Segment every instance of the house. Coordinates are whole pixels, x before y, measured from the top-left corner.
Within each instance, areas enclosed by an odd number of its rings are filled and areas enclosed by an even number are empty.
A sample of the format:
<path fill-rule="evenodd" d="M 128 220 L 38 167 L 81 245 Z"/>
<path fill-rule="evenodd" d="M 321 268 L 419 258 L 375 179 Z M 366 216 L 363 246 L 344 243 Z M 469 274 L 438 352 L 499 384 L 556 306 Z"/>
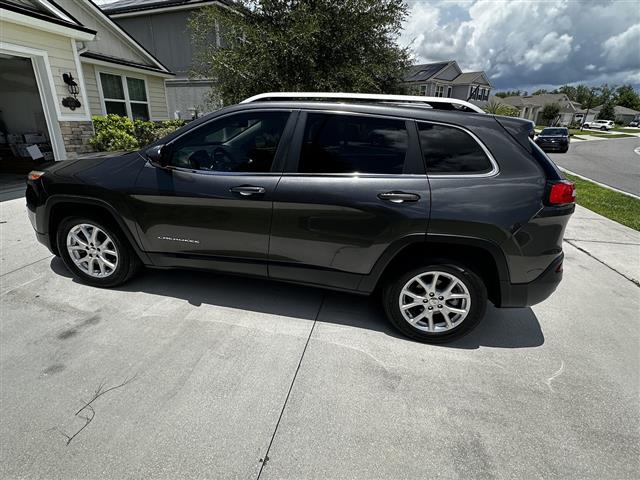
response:
<path fill-rule="evenodd" d="M 45 160 L 64 160 L 92 150 L 89 140 L 93 134 L 92 116 L 114 113 L 137 119 L 164 120 L 169 118 L 164 81 L 173 76 L 171 71 L 89 0 L 0 0 L 0 170 L 6 171 L 26 169 L 29 163 Z"/>
<path fill-rule="evenodd" d="M 188 120 L 213 110 L 215 106 L 210 104 L 208 97 L 214 80 L 206 78 L 189 78 L 193 60 L 193 49 L 188 24 L 190 16 L 199 9 L 215 4 L 224 5 L 231 4 L 230 0 L 120 0 L 103 6 L 103 11 L 128 32 L 173 71 L 177 75 L 166 82 L 169 107 L 172 117 Z M 215 41 L 219 47 L 221 42 L 219 32 L 215 32 Z"/>
<path fill-rule="evenodd" d="M 538 94 L 540 95 L 513 96 L 502 98 L 495 98 L 499 103 L 516 107 L 520 112 L 520 118 L 528 119 L 538 125 L 543 124 L 542 111 L 546 105 L 557 104 L 560 108 L 559 114 L 554 124 L 566 126 L 577 121 L 576 114 L 580 115 L 585 113 L 573 102 L 564 94 Z"/>
<path fill-rule="evenodd" d="M 448 61 L 416 65 L 410 68 L 404 78 L 404 84 L 410 94 L 417 95 L 454 98 L 465 100 L 487 101 L 492 87 L 484 71 L 470 72 L 462 72 L 456 61 Z"/>
<path fill-rule="evenodd" d="M 640 112 L 626 107 L 620 106 L 614 106 L 614 112 L 615 116 L 614 118 L 615 122 L 620 123 L 627 125 L 637 117 L 640 113 Z M 593 109 L 596 115 L 595 119 L 599 119 L 599 114 L 602 108 L 602 105 L 594 108 Z"/>

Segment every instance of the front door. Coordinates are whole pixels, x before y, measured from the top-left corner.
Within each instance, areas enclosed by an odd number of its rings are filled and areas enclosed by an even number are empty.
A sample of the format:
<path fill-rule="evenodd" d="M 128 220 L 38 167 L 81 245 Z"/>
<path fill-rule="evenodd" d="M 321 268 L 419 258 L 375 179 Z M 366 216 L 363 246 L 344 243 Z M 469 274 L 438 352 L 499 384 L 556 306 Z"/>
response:
<path fill-rule="evenodd" d="M 163 258 L 170 257 L 169 263 L 265 275 L 272 213 L 273 194 L 281 175 L 283 146 L 287 141 L 286 136 L 293 128 L 291 111 L 272 110 L 237 113 L 217 118 L 179 137 L 167 146 L 171 169 L 157 168 L 148 163 L 142 171 L 137 181 L 133 209 L 140 227 L 145 249 L 151 253 L 156 263 L 163 264 Z"/>
<path fill-rule="evenodd" d="M 269 277 L 273 278 L 322 284 L 355 290 L 363 275 L 370 273 L 375 263 L 391 244 L 409 235 L 425 236 L 428 226 L 430 195 L 428 182 L 420 155 L 415 124 L 401 119 L 344 113 L 302 112 L 290 152 L 289 162 L 274 195 L 274 215 L 271 235 Z"/>

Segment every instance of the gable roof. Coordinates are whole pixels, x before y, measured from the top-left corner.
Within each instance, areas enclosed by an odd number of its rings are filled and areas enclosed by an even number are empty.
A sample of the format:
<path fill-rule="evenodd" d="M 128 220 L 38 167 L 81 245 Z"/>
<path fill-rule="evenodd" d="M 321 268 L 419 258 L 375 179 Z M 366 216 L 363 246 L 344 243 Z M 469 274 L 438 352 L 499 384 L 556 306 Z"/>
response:
<path fill-rule="evenodd" d="M 440 62 L 417 65 L 410 67 L 409 71 L 405 76 L 404 81 L 408 82 L 412 82 L 425 81 L 433 77 L 454 61 L 447 61 L 445 62 Z"/>
<path fill-rule="evenodd" d="M 175 10 L 179 9 L 196 8 L 210 4 L 219 3 L 231 6 L 231 0 L 118 0 L 112 3 L 102 6 L 103 11 L 109 15 L 116 16 L 127 14 L 134 16 L 137 12 L 141 15 L 150 10 L 167 9 Z"/>
<path fill-rule="evenodd" d="M 576 107 L 573 104 L 565 94 L 539 94 L 541 95 L 517 96 L 513 96 L 502 98 L 500 103 L 503 103 L 518 107 L 527 106 L 540 107 L 552 103 L 558 103 L 563 108 L 567 108 L 574 111 Z"/>
<path fill-rule="evenodd" d="M 481 77 L 483 77 L 481 81 L 485 82 L 489 85 L 491 84 L 483 71 L 477 71 L 475 72 L 466 72 L 462 73 L 457 77 L 453 81 L 454 84 L 468 85 L 474 83 Z"/>
<path fill-rule="evenodd" d="M 614 111 L 616 115 L 635 115 L 640 113 L 640 111 L 638 111 L 631 109 L 627 107 L 617 105 L 615 106 L 614 107 Z M 591 110 L 595 112 L 600 112 L 603 107 L 603 105 L 599 105 L 599 106 L 592 108 Z"/>
<path fill-rule="evenodd" d="M 32 0 L 0 0 L 0 8 L 11 13 L 25 16 L 40 22 L 40 25 L 47 25 L 44 22 L 50 23 L 64 27 L 91 35 L 96 35 L 96 31 L 86 27 L 71 15 L 52 1 L 42 0 L 44 1 Z M 3 15 L 7 16 L 7 12 Z"/>
<path fill-rule="evenodd" d="M 123 47 L 119 53 L 113 56 L 109 50 L 105 51 L 97 48 L 92 52 L 91 43 L 87 45 L 89 51 L 82 52 L 81 56 L 113 63 L 124 64 L 159 72 L 164 74 L 173 75 L 171 71 L 107 15 L 91 0 L 58 0 L 86 21 L 91 24 L 96 23 L 98 28 L 103 27 L 103 40 L 110 39 Z M 54 0 L 44 0 L 52 3 Z"/>

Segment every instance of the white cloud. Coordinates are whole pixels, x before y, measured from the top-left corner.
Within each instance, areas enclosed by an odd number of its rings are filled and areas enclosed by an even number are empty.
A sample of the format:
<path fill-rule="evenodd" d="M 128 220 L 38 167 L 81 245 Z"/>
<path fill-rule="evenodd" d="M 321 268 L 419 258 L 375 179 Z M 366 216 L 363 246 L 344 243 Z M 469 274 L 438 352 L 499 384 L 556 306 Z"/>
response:
<path fill-rule="evenodd" d="M 598 2 L 559 0 L 553 3 L 528 1 L 524 2 L 501 2 L 490 0 L 455 2 L 434 0 L 412 3 L 411 13 L 400 41 L 407 45 L 413 40 L 412 48 L 418 61 L 457 60 L 464 70 L 486 70 L 497 88 L 509 88 L 544 84 L 555 85 L 585 81 L 590 82 L 603 78 L 610 83 L 632 82 L 638 77 L 633 73 L 640 71 L 640 9 L 634 8 L 635 1 L 615 1 L 607 0 Z"/>

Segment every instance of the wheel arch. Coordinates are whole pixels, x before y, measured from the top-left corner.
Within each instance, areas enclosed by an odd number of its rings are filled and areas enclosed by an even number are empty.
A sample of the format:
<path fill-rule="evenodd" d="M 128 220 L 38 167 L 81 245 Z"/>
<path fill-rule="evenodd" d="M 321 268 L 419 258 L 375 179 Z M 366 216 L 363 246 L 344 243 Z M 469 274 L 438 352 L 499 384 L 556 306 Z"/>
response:
<path fill-rule="evenodd" d="M 368 276 L 364 277 L 360 283 L 359 290 L 366 292 L 373 292 L 389 278 L 409 267 L 416 262 L 416 256 L 421 261 L 444 262 L 455 262 L 466 266 L 471 269 L 481 277 L 487 289 L 489 299 L 496 305 L 500 305 L 506 293 L 502 291 L 505 284 L 509 284 L 509 273 L 506 259 L 499 246 L 492 242 L 478 238 L 441 235 L 421 235 L 402 239 L 397 243 L 388 248 Z"/>
<path fill-rule="evenodd" d="M 68 195 L 54 195 L 47 200 L 45 211 L 46 225 L 51 249 L 55 254 L 59 254 L 57 242 L 57 229 L 62 219 L 69 216 L 85 216 L 99 220 L 103 220 L 119 230 L 123 234 L 138 257 L 145 264 L 151 263 L 146 253 L 140 248 L 138 240 L 117 209 L 107 202 L 102 200 L 89 197 L 74 196 Z"/>

